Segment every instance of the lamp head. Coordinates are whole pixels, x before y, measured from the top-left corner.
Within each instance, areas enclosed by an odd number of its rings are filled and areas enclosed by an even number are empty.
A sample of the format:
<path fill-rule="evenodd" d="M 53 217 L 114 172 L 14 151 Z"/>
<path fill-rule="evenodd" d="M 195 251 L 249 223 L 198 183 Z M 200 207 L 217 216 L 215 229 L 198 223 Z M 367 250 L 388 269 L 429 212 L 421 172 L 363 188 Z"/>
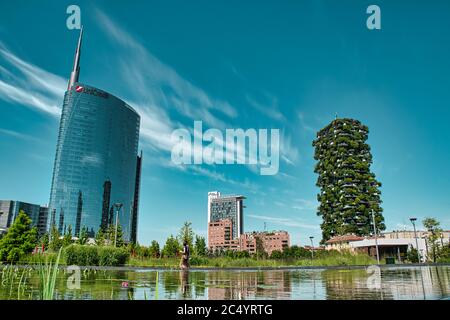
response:
<path fill-rule="evenodd" d="M 414 223 L 417 219 L 418 218 L 412 217 L 411 216 L 410 221 Z"/>

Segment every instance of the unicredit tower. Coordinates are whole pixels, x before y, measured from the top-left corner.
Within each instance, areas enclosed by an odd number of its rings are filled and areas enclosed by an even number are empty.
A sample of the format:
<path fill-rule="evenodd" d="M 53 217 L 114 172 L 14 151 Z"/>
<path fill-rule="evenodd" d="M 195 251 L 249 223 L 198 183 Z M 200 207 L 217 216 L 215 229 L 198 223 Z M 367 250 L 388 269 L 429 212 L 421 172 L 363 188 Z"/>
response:
<path fill-rule="evenodd" d="M 78 81 L 80 70 L 80 59 L 83 30 L 81 30 L 72 71 L 64 99 L 58 137 L 49 206 L 48 231 L 54 226 L 63 234 L 71 225 L 73 235 L 78 236 L 83 228 L 87 229 L 90 237 L 94 237 L 100 228 L 106 229 L 111 225 L 115 225 L 117 215 L 118 222 L 122 228 L 124 241 L 136 242 L 141 167 L 142 155 L 138 156 L 138 148 L 140 117 L 138 113 L 122 100 L 102 90 L 85 84 Z"/>

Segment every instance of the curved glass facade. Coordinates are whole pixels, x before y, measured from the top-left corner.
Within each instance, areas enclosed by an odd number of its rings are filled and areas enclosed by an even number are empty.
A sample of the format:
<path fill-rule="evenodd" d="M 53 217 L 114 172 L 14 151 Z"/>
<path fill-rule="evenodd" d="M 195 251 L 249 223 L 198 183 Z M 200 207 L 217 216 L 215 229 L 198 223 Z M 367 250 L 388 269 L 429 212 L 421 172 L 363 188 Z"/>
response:
<path fill-rule="evenodd" d="M 76 82 L 65 94 L 60 124 L 52 182 L 49 209 L 48 229 L 54 224 L 62 233 L 70 225 L 75 235 L 79 234 L 81 228 L 87 227 L 92 237 L 98 231 L 101 225 L 105 227 L 109 224 L 115 222 L 116 212 L 111 209 L 115 203 L 122 203 L 122 208 L 119 213 L 119 222 L 122 227 L 124 240 L 130 240 L 133 215 L 135 193 L 136 186 L 137 162 L 140 116 L 129 106 L 125 102 L 102 90 Z"/>

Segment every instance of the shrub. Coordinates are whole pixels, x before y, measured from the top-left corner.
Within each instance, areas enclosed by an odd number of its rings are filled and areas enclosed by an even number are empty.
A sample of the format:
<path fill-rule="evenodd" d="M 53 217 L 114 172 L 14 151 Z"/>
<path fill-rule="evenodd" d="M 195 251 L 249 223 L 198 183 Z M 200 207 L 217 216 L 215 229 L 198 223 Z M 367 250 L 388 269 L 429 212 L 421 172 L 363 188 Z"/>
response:
<path fill-rule="evenodd" d="M 270 258 L 271 259 L 281 259 L 283 258 L 283 254 L 282 252 L 278 250 L 275 250 L 271 253 Z"/>
<path fill-rule="evenodd" d="M 64 253 L 66 260 L 67 265 L 79 265 L 83 266 L 98 265 L 99 260 L 98 253 L 98 248 L 93 246 L 75 245 L 70 245 L 64 249 Z"/>
<path fill-rule="evenodd" d="M 209 261 L 209 259 L 204 257 L 198 256 L 194 256 L 190 258 L 190 261 L 189 261 L 192 266 L 204 266 L 208 265 Z"/>
<path fill-rule="evenodd" d="M 125 265 L 129 257 L 129 254 L 127 250 L 123 248 L 107 247 L 102 247 L 82 245 L 70 245 L 64 249 L 64 253 L 67 265 L 95 266 L 112 266 Z"/>
<path fill-rule="evenodd" d="M 102 248 L 98 248 L 98 261 L 100 266 L 114 266 L 125 265 L 129 257 L 129 255 L 126 249 L 121 248 L 109 247 L 100 247 Z"/>

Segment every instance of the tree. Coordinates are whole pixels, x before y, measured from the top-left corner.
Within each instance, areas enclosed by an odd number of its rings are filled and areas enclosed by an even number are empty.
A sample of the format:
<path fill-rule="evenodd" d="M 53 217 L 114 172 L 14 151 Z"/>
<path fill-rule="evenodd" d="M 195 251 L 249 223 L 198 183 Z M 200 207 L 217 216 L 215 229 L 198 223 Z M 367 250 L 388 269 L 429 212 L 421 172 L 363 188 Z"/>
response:
<path fill-rule="evenodd" d="M 258 236 L 254 238 L 256 238 L 256 256 L 258 260 L 261 256 L 263 258 L 267 256 L 267 253 L 265 251 L 262 239 Z"/>
<path fill-rule="evenodd" d="M 42 235 L 42 236 L 39 240 L 39 245 L 42 246 L 43 246 L 44 250 L 48 249 L 49 245 L 49 235 L 46 231 L 46 233 Z"/>
<path fill-rule="evenodd" d="M 31 253 L 37 244 L 38 232 L 36 227 L 31 227 L 32 222 L 29 216 L 22 210 L 20 210 L 18 215 L 9 229 L 2 239 L 0 239 L 0 261 L 7 261 L 11 263 L 17 262 L 21 256 Z"/>
<path fill-rule="evenodd" d="M 77 244 L 84 245 L 87 243 L 89 237 L 89 233 L 87 228 L 85 225 L 81 230 L 79 236 L 78 241 L 77 239 Z"/>
<path fill-rule="evenodd" d="M 428 217 L 423 220 L 423 225 L 426 229 L 428 232 L 428 246 L 429 246 L 433 256 L 433 262 L 436 262 L 437 258 L 437 254 L 439 250 L 439 244 L 438 240 L 439 240 L 441 236 L 442 230 L 439 226 L 440 226 L 440 222 L 436 219 L 431 217 Z"/>
<path fill-rule="evenodd" d="M 49 247 L 51 250 L 56 252 L 57 251 L 62 247 L 62 240 L 59 232 L 55 225 L 52 225 L 50 233 L 50 238 Z"/>
<path fill-rule="evenodd" d="M 191 225 L 193 223 L 189 222 L 184 222 L 183 226 L 182 227 L 179 232 L 178 239 L 179 243 L 182 244 L 185 242 L 190 246 L 188 247 L 193 247 L 194 232 L 193 231 Z"/>
<path fill-rule="evenodd" d="M 95 237 L 96 245 L 101 246 L 103 246 L 105 243 L 105 233 L 102 228 L 100 228 Z"/>
<path fill-rule="evenodd" d="M 71 225 L 69 225 L 65 234 L 64 235 L 62 242 L 62 246 L 65 247 L 70 246 L 68 245 L 72 244 L 72 229 Z"/>
<path fill-rule="evenodd" d="M 177 239 L 172 235 L 167 239 L 162 251 L 162 256 L 167 257 L 176 257 L 179 253 L 181 250 L 181 246 Z"/>
<path fill-rule="evenodd" d="M 155 258 L 159 258 L 161 254 L 160 251 L 160 247 L 158 242 L 154 240 L 153 240 L 149 248 L 149 253 L 150 257 Z"/>
<path fill-rule="evenodd" d="M 322 233 L 322 244 L 334 236 L 351 233 L 362 236 L 373 234 L 372 212 L 375 217 L 377 232 L 385 229 L 384 218 L 382 214 L 380 191 L 381 183 L 377 181 L 370 169 L 372 158 L 370 147 L 366 142 L 368 135 L 368 127 L 355 120 L 347 119 L 336 119 L 317 133 L 317 138 L 312 142 L 315 149 L 314 159 L 318 161 L 314 171 L 318 174 L 317 185 L 321 190 L 317 197 L 319 202 L 318 215 L 322 217 L 323 221 L 321 225 Z"/>
<path fill-rule="evenodd" d="M 273 250 L 270 256 L 271 259 L 281 259 L 283 258 L 283 254 L 282 252 L 278 250 L 274 250 L 274 252 Z"/>
<path fill-rule="evenodd" d="M 120 224 L 118 224 L 117 229 L 117 238 L 115 237 L 116 231 L 115 225 L 109 225 L 109 226 L 106 232 L 107 236 L 105 237 L 109 240 L 108 242 L 112 245 L 114 245 L 115 240 L 116 242 L 116 247 L 122 247 L 126 244 L 125 243 L 123 239 L 123 235 L 122 228 Z"/>
<path fill-rule="evenodd" d="M 205 238 L 200 236 L 196 236 L 195 239 L 195 251 L 196 255 L 201 256 L 205 256 L 207 252 L 207 248 Z"/>
<path fill-rule="evenodd" d="M 407 252 L 406 259 L 412 263 L 419 263 L 418 252 L 419 251 L 415 248 L 411 246 L 408 250 Z"/>

